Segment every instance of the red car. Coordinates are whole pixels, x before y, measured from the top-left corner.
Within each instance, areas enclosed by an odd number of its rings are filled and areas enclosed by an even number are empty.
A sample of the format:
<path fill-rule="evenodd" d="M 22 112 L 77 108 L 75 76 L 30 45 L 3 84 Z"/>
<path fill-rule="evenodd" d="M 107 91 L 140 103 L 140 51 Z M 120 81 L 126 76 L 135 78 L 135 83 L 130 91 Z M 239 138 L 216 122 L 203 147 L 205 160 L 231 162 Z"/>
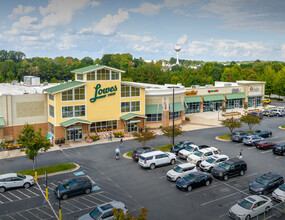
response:
<path fill-rule="evenodd" d="M 261 142 L 256 142 L 255 145 L 257 149 L 264 149 L 262 150 L 272 149 L 276 144 L 277 143 L 273 143 L 268 141 L 259 141 Z"/>

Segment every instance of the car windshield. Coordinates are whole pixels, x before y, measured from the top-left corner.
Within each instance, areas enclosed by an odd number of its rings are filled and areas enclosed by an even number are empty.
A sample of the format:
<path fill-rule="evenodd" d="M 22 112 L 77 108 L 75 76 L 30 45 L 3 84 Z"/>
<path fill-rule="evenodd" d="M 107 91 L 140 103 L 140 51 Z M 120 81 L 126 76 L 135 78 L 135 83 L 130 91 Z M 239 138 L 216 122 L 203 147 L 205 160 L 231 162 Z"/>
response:
<path fill-rule="evenodd" d="M 184 149 L 190 152 L 193 152 L 194 151 L 194 147 L 190 146 L 188 146 Z"/>
<path fill-rule="evenodd" d="M 97 207 L 96 209 L 91 212 L 90 213 L 90 217 L 93 219 L 98 220 L 102 214 L 100 211 L 100 209 L 99 211 Z"/>
<path fill-rule="evenodd" d="M 279 189 L 283 191 L 285 191 L 285 184 L 284 184 L 280 186 Z"/>
<path fill-rule="evenodd" d="M 184 179 L 188 181 L 191 181 L 195 179 L 197 177 L 193 174 L 189 174 L 185 176 Z"/>
<path fill-rule="evenodd" d="M 257 178 L 256 181 L 258 183 L 262 185 L 267 185 L 269 181 L 269 179 L 265 178 L 261 176 L 262 177 Z"/>
<path fill-rule="evenodd" d="M 213 158 L 211 157 L 207 159 L 206 162 L 210 163 L 214 163 L 216 160 Z"/>
<path fill-rule="evenodd" d="M 173 170 L 176 172 L 180 173 L 184 170 L 179 166 L 176 166 Z"/>
<path fill-rule="evenodd" d="M 195 154 L 196 156 L 201 157 L 203 156 L 203 152 L 199 151 L 196 151 Z"/>
<path fill-rule="evenodd" d="M 229 169 L 230 165 L 228 163 L 222 162 L 223 163 L 219 164 L 219 167 L 223 168 L 227 170 Z"/>
<path fill-rule="evenodd" d="M 66 182 L 63 186 L 66 188 L 68 188 L 71 183 L 70 181 L 68 182 Z"/>
<path fill-rule="evenodd" d="M 18 177 L 25 179 L 26 177 L 26 176 L 19 174 L 17 174 L 17 178 Z"/>
<path fill-rule="evenodd" d="M 179 143 L 175 145 L 175 148 L 179 148 L 183 146 L 183 143 Z"/>
<path fill-rule="evenodd" d="M 244 199 L 238 203 L 238 205 L 248 210 L 250 210 L 253 204 L 254 203 L 252 203 L 245 199 Z"/>

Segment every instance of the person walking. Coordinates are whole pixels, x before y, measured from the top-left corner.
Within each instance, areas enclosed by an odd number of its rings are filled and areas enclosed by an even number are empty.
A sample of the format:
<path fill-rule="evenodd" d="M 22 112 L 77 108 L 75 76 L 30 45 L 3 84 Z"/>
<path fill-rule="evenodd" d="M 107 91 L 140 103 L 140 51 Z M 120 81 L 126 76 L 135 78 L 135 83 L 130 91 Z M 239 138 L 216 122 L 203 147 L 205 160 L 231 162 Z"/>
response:
<path fill-rule="evenodd" d="M 123 148 L 123 139 L 121 137 L 120 143 L 120 147 Z"/>
<path fill-rule="evenodd" d="M 120 158 L 120 151 L 118 146 L 115 151 L 116 153 L 116 160 L 119 160 Z"/>
<path fill-rule="evenodd" d="M 110 131 L 109 134 L 109 141 L 112 141 L 112 131 Z"/>
<path fill-rule="evenodd" d="M 237 156 L 238 159 L 242 159 L 242 153 L 243 155 L 242 148 Z"/>

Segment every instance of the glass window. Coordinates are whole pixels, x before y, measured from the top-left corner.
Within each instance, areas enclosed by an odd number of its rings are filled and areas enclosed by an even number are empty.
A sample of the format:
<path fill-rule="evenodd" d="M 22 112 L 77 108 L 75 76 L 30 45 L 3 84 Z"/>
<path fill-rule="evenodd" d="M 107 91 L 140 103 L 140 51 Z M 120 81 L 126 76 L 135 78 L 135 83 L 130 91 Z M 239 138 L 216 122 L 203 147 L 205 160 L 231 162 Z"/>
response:
<path fill-rule="evenodd" d="M 131 102 L 131 112 L 135 112 L 140 111 L 140 101 L 133 101 L 135 102 Z"/>
<path fill-rule="evenodd" d="M 147 115 L 147 120 L 148 122 L 157 121 L 162 121 L 162 114 L 147 114 L 146 117 Z"/>
<path fill-rule="evenodd" d="M 131 87 L 131 95 L 132 97 L 136 96 L 140 96 L 140 89 L 139 88 Z"/>
<path fill-rule="evenodd" d="M 261 97 L 249 97 L 248 100 L 248 107 L 262 106 L 260 105 L 262 105 L 261 102 Z"/>
<path fill-rule="evenodd" d="M 75 108 L 74 115 L 76 117 L 84 117 L 85 115 L 85 105 L 80 105 L 82 106 L 73 106 L 75 107 L 74 110 Z"/>
<path fill-rule="evenodd" d="M 130 112 L 130 102 L 122 102 L 121 105 L 121 110 L 122 114 L 124 112 Z"/>
<path fill-rule="evenodd" d="M 54 125 L 51 123 L 49 123 L 49 132 L 52 134 L 54 134 Z"/>
<path fill-rule="evenodd" d="M 74 89 L 74 100 L 84 100 L 85 98 L 85 87 L 84 86 Z"/>
<path fill-rule="evenodd" d="M 112 72 L 112 80 L 119 80 L 119 73 L 116 72 Z"/>
<path fill-rule="evenodd" d="M 130 87 L 125 85 L 121 85 L 121 97 L 130 97 Z"/>
<path fill-rule="evenodd" d="M 186 114 L 191 113 L 196 113 L 200 112 L 200 103 L 198 102 L 195 102 L 191 103 L 187 103 L 186 106 L 185 112 Z"/>
<path fill-rule="evenodd" d="M 94 81 L 95 79 L 95 72 L 91 72 L 87 73 L 87 81 Z"/>
<path fill-rule="evenodd" d="M 77 80 L 83 80 L 83 74 L 77 74 Z"/>
<path fill-rule="evenodd" d="M 54 96 L 51 94 L 49 94 L 49 100 L 54 101 Z"/>
<path fill-rule="evenodd" d="M 228 99 L 230 100 L 226 100 L 226 109 L 242 108 L 243 106 L 243 100 L 241 99 Z"/>
<path fill-rule="evenodd" d="M 73 117 L 73 106 L 66 106 L 62 107 L 62 118 L 68 118 Z"/>
<path fill-rule="evenodd" d="M 49 106 L 49 115 L 52 117 L 54 117 L 54 106 L 50 105 Z"/>
<path fill-rule="evenodd" d="M 102 70 L 98 70 L 97 73 L 97 80 L 110 80 L 110 71 L 105 69 L 100 69 Z"/>
<path fill-rule="evenodd" d="M 95 122 L 91 124 L 90 129 L 91 132 L 98 131 L 98 129 L 101 130 L 106 129 L 108 130 L 117 129 L 117 121 L 115 120 L 111 120 L 113 121 L 107 121 Z"/>
<path fill-rule="evenodd" d="M 169 117 L 170 121 L 172 119 L 180 118 L 181 116 L 181 112 L 180 111 L 178 112 L 169 112 Z"/>
<path fill-rule="evenodd" d="M 214 111 L 219 111 L 217 110 L 222 109 L 222 100 L 218 100 L 216 101 L 204 101 L 203 106 L 203 112 Z"/>
<path fill-rule="evenodd" d="M 64 92 L 62 92 L 62 101 L 72 101 L 73 99 L 73 90 L 72 89 Z"/>

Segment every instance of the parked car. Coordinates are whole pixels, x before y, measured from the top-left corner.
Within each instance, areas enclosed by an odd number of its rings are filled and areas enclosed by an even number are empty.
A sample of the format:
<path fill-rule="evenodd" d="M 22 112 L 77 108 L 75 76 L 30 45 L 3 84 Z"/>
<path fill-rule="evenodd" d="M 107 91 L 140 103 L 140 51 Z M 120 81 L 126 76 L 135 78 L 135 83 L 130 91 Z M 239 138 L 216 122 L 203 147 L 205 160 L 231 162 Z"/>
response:
<path fill-rule="evenodd" d="M 222 162 L 227 160 L 230 158 L 226 155 L 216 155 L 209 157 L 209 158 L 202 162 L 201 161 L 200 168 L 202 171 L 211 172 L 212 169 L 217 166 Z"/>
<path fill-rule="evenodd" d="M 277 144 L 273 147 L 272 152 L 275 154 L 285 156 L 285 144 Z"/>
<path fill-rule="evenodd" d="M 271 112 L 275 115 L 273 116 L 283 117 L 284 113 L 285 112 L 281 109 L 272 109 Z"/>
<path fill-rule="evenodd" d="M 272 193 L 272 197 L 275 201 L 280 202 L 285 202 L 285 184 L 284 184 L 279 187 L 280 188 L 275 189 Z"/>
<path fill-rule="evenodd" d="M 255 116 L 261 119 L 263 118 L 263 116 L 262 112 L 251 112 L 246 115 L 249 115 Z"/>
<path fill-rule="evenodd" d="M 56 197 L 56 198 L 66 200 L 68 197 L 79 194 L 84 194 L 82 193 L 88 194 L 91 192 L 92 188 L 92 184 L 90 180 L 90 179 L 82 177 L 80 178 L 75 178 L 68 181 L 64 184 L 60 184 L 59 186 L 54 189 L 54 193 Z"/>
<path fill-rule="evenodd" d="M 264 140 L 265 139 L 257 135 L 251 135 L 249 136 L 244 138 L 242 142 L 246 145 L 251 145 L 251 147 L 254 143 L 259 142 Z"/>
<path fill-rule="evenodd" d="M 243 176 L 247 169 L 247 165 L 245 161 L 236 158 L 232 158 L 219 164 L 219 166 L 213 168 L 211 172 L 215 178 L 222 179 L 226 181 L 231 177 L 236 176 L 238 175 Z"/>
<path fill-rule="evenodd" d="M 113 202 L 106 203 L 98 206 L 93 210 L 91 212 L 84 215 L 78 218 L 78 220 L 92 220 L 96 219 L 97 220 L 101 219 L 108 220 L 113 220 L 114 218 L 113 216 L 114 214 L 112 210 L 114 208 L 118 210 L 123 210 L 124 214 L 128 214 L 128 210 L 125 204 L 121 202 L 117 201 L 111 201 Z"/>
<path fill-rule="evenodd" d="M 238 142 L 242 142 L 242 140 L 246 137 L 250 136 L 250 134 L 244 131 L 234 131 L 231 136 L 231 140 L 234 141 Z"/>
<path fill-rule="evenodd" d="M 171 147 L 170 152 L 175 153 L 177 156 L 178 154 L 178 152 L 183 149 L 184 149 L 188 146 L 195 143 L 192 143 L 194 142 L 187 140 L 189 141 L 182 141 L 178 143 L 175 145 L 173 146 L 175 147 Z"/>
<path fill-rule="evenodd" d="M 277 144 L 272 142 L 266 141 L 259 141 L 261 142 L 256 142 L 255 145 L 257 149 L 262 149 L 264 150 L 271 149 Z"/>
<path fill-rule="evenodd" d="M 154 152 L 150 152 L 142 154 L 141 155 L 138 162 L 141 167 L 146 168 L 154 169 L 157 166 L 159 166 L 171 164 L 175 164 L 176 160 L 176 155 L 172 153 L 168 152 L 158 151 L 152 151 Z"/>
<path fill-rule="evenodd" d="M 34 182 L 35 182 L 33 177 L 29 175 L 23 175 L 15 173 L 7 173 L 9 174 L 4 174 L 0 175 L 0 193 L 2 193 L 6 191 L 7 189 L 23 187 L 25 188 L 29 188 L 30 186 L 34 184 Z"/>
<path fill-rule="evenodd" d="M 177 188 L 181 190 L 185 190 L 190 191 L 194 188 L 200 187 L 203 186 L 208 186 L 212 183 L 213 179 L 212 175 L 204 172 L 193 172 L 178 180 L 177 179 L 176 186 Z"/>
<path fill-rule="evenodd" d="M 154 151 L 154 149 L 147 147 L 140 147 L 133 151 L 132 156 L 132 158 L 136 161 L 140 160 L 139 159 L 139 156 L 144 153 L 150 152 Z"/>
<path fill-rule="evenodd" d="M 211 146 L 205 145 L 201 145 L 199 146 L 192 144 L 188 146 L 184 149 L 180 150 L 178 154 L 179 158 L 183 159 L 187 159 L 187 157 L 191 154 L 192 154 L 201 149 L 209 148 Z"/>
<path fill-rule="evenodd" d="M 197 170 L 195 165 L 191 163 L 183 163 L 178 165 L 174 168 L 168 171 L 167 174 L 167 179 L 171 181 L 176 181 L 181 178 L 182 178 L 189 174 L 189 173 L 196 172 Z"/>
<path fill-rule="evenodd" d="M 263 116 L 272 117 L 274 117 L 274 113 L 270 110 L 266 110 L 262 112 Z"/>
<path fill-rule="evenodd" d="M 266 104 L 270 104 L 271 102 L 271 100 L 269 99 L 264 99 L 264 103 Z"/>
<path fill-rule="evenodd" d="M 229 212 L 229 216 L 234 219 L 245 220 L 249 220 L 265 212 L 269 212 L 271 208 L 273 205 L 272 201 L 269 197 L 262 195 L 253 195 L 247 197 L 240 201 L 235 205 L 230 208 Z"/>
<path fill-rule="evenodd" d="M 284 183 L 284 178 L 280 175 L 276 173 L 270 172 L 265 174 L 264 174 L 256 179 L 254 182 L 250 183 L 249 188 L 249 190 L 251 193 L 260 195 L 261 194 L 266 195 L 276 189 Z"/>
<path fill-rule="evenodd" d="M 199 166 L 201 162 L 207 159 L 211 156 L 220 154 L 220 152 L 217 148 L 213 147 L 208 147 L 210 148 L 205 148 L 197 151 L 193 154 L 191 154 L 187 157 L 187 161 L 193 163 L 197 165 L 195 166 Z"/>
<path fill-rule="evenodd" d="M 253 135 L 257 135 L 264 138 L 269 137 L 273 136 L 272 135 L 272 132 L 268 130 L 260 130 L 260 129 L 255 131 L 251 134 Z"/>

